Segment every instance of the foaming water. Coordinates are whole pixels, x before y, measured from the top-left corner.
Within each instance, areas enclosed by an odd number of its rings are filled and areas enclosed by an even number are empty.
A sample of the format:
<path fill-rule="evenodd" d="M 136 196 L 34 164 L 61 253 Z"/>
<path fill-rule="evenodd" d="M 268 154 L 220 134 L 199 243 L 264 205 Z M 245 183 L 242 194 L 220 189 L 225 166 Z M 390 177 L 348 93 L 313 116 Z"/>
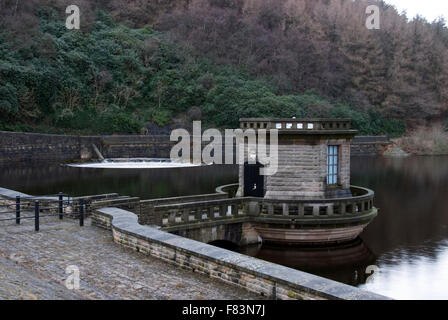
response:
<path fill-rule="evenodd" d="M 67 164 L 71 167 L 88 168 L 117 169 L 134 169 L 171 168 L 178 168 L 197 167 L 203 164 L 186 163 L 182 162 L 174 162 L 169 159 L 153 159 L 139 158 L 137 159 L 106 159 L 100 162 L 82 163 Z"/>

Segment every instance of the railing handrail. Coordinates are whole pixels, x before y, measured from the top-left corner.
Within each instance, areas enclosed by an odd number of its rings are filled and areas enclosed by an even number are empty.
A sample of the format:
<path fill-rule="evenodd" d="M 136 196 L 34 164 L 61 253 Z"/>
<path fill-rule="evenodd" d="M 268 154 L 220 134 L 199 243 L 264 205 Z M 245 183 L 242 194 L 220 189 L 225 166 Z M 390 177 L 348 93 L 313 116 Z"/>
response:
<path fill-rule="evenodd" d="M 141 200 L 141 203 L 145 204 L 150 203 L 159 203 L 186 200 L 198 198 L 206 198 L 208 197 L 213 198 L 222 196 L 222 194 L 218 193 L 212 193 L 208 194 L 204 194 L 194 195 L 183 196 L 164 198 L 159 198 L 153 199 Z M 192 201 L 188 201 L 186 202 L 180 202 L 183 203 L 187 203 Z M 210 201 L 208 200 L 203 200 L 206 201 Z"/>
<path fill-rule="evenodd" d="M 264 203 L 293 204 L 310 204 L 337 203 L 348 202 L 350 203 L 360 201 L 368 200 L 374 198 L 374 192 L 371 190 L 363 187 L 351 186 L 352 189 L 358 189 L 362 190 L 366 192 L 366 194 L 358 196 L 337 198 L 319 199 L 287 199 L 283 200 L 279 199 L 269 199 L 253 197 L 239 197 L 226 199 L 208 200 L 170 204 L 163 204 L 154 206 L 154 209 L 158 211 L 163 210 L 168 210 L 184 208 L 199 207 L 210 206 L 215 205 L 239 203 L 249 201 L 256 201 L 262 204 Z"/>
<path fill-rule="evenodd" d="M 24 194 L 17 195 L 15 198 L 15 203 L 5 204 L 1 205 L 4 207 L 15 207 L 15 210 L 4 211 L 0 211 L 0 214 L 15 214 L 15 217 L 7 218 L 1 218 L 0 222 L 6 221 L 15 220 L 16 224 L 20 225 L 21 221 L 25 219 L 34 219 L 35 229 L 36 233 L 40 228 L 40 218 L 58 216 L 61 221 L 64 215 L 68 214 L 63 210 L 69 207 L 79 209 L 79 216 L 80 226 L 84 226 L 84 212 L 86 205 L 81 197 L 78 204 L 74 205 L 72 200 L 72 204 L 70 207 L 70 196 L 61 192 L 55 197 L 50 198 L 47 196 L 28 196 Z M 22 213 L 31 211 L 29 206 L 32 202 L 34 205 L 34 216 L 22 216 Z M 1 198 L 6 201 L 12 201 L 12 197 L 2 195 Z M 42 215 L 39 213 L 45 211 L 50 211 L 50 213 Z M 41 206 L 40 201 L 42 201 L 46 206 Z M 55 210 L 57 212 L 51 214 L 51 210 Z M 57 203 L 57 205 L 51 205 L 51 203 Z M 26 199 L 25 203 L 21 202 Z M 68 198 L 64 201 L 64 197 Z M 29 201 L 34 199 L 34 202 Z M 50 202 L 50 205 L 47 203 Z"/>
<path fill-rule="evenodd" d="M 363 187 L 351 185 L 349 189 L 354 189 L 361 190 L 366 193 L 361 195 L 348 197 L 326 198 L 318 198 L 286 199 L 276 199 L 254 198 L 260 200 L 272 202 L 285 203 L 295 203 L 299 202 L 306 203 L 323 203 L 343 201 L 351 201 L 364 200 L 369 198 L 374 197 L 374 191 Z M 216 190 L 217 193 L 228 193 L 222 189 L 233 187 L 237 187 L 240 185 L 237 183 L 232 183 L 234 184 L 229 184 L 217 187 Z"/>
<path fill-rule="evenodd" d="M 231 198 L 212 200 L 208 200 L 193 202 L 189 202 L 172 204 L 160 205 L 154 206 L 154 210 L 157 211 L 165 210 L 184 209 L 198 207 L 215 206 L 227 204 L 240 204 L 245 202 L 249 200 L 254 200 L 257 198 L 247 197 L 241 197 L 237 198 Z"/>
<path fill-rule="evenodd" d="M 374 197 L 374 191 L 366 188 L 355 186 L 350 186 L 350 189 L 359 189 L 364 191 L 367 193 L 359 196 L 344 197 L 332 198 L 325 198 L 293 199 L 283 199 L 285 200 L 277 199 L 273 199 L 257 198 L 265 202 L 278 203 L 325 203 L 348 202 L 353 202 L 365 200 L 369 199 Z"/>

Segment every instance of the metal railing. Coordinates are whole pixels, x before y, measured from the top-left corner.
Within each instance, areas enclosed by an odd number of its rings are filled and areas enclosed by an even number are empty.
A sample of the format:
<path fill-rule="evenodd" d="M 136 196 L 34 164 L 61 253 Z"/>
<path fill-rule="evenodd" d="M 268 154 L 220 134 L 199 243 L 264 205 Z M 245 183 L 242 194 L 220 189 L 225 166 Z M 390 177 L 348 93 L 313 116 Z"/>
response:
<path fill-rule="evenodd" d="M 40 227 L 40 218 L 59 216 L 59 220 L 62 220 L 64 216 L 68 215 L 66 208 L 78 209 L 79 226 L 84 226 L 84 218 L 86 210 L 86 205 L 83 198 L 80 198 L 78 204 L 75 205 L 69 195 L 62 193 L 52 195 L 36 196 L 16 196 L 15 203 L 5 204 L 0 204 L 0 208 L 7 208 L 14 207 L 14 210 L 8 210 L 6 211 L 0 210 L 0 222 L 15 220 L 16 225 L 20 225 L 22 220 L 34 219 L 34 227 L 35 231 L 39 231 Z M 14 217 L 2 218 L 1 215 L 14 214 Z M 23 214 L 34 212 L 34 215 L 23 216 Z M 4 201 L 12 201 L 7 199 L 1 199 Z"/>

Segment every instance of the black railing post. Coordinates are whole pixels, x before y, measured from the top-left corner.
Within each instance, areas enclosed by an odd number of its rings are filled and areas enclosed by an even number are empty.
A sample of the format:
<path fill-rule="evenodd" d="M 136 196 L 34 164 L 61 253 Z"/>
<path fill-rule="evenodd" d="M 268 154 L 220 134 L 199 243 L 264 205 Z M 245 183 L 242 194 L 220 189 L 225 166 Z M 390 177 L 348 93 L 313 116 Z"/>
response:
<path fill-rule="evenodd" d="M 63 218 L 63 194 L 61 193 L 59 193 L 58 205 L 59 209 L 58 207 L 59 213 L 59 219 L 62 220 Z"/>
<path fill-rule="evenodd" d="M 16 196 L 16 224 L 20 224 L 20 196 Z"/>
<path fill-rule="evenodd" d="M 84 226 L 84 199 L 81 198 L 79 201 L 79 215 L 80 213 L 79 222 L 81 227 Z"/>
<path fill-rule="evenodd" d="M 35 203 L 35 231 L 39 231 L 39 201 L 36 200 Z"/>

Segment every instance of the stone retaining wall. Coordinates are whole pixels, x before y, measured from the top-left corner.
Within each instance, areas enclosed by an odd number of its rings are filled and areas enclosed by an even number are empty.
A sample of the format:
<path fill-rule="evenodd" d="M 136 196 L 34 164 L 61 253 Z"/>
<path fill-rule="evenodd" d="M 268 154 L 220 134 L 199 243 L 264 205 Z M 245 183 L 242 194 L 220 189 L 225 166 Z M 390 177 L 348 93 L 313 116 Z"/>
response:
<path fill-rule="evenodd" d="M 351 146 L 351 156 L 375 156 L 382 155 L 383 153 L 392 143 L 388 137 L 384 136 L 358 136 L 353 139 Z"/>
<path fill-rule="evenodd" d="M 98 158 L 92 149 L 92 144 L 95 144 L 106 158 L 146 157 L 147 158 L 169 158 L 171 148 L 174 143 L 170 141 L 169 136 L 139 136 L 135 135 L 129 136 L 83 136 L 61 135 L 30 133 L 8 132 L 0 131 L 0 163 L 8 163 L 20 161 L 70 161 L 80 159 Z"/>
<path fill-rule="evenodd" d="M 78 159 L 83 159 L 98 158 L 93 150 L 92 143 L 95 144 L 106 158 L 137 158 L 141 157 L 148 158 L 169 158 L 170 153 L 172 146 L 177 142 L 171 142 L 169 135 L 159 135 L 97 136 L 82 136 L 29 133 L 12 132 L 0 131 L 0 164 L 21 161 L 70 161 Z M 391 143 L 387 137 L 355 137 L 351 146 L 351 155 L 355 156 L 366 155 L 376 155 L 380 154 Z M 203 145 L 208 144 L 203 141 Z"/>
<path fill-rule="evenodd" d="M 131 212 L 116 208 L 102 208 L 94 211 L 92 215 L 92 222 L 96 225 L 112 231 L 115 242 L 139 252 L 153 256 L 180 267 L 218 279 L 229 284 L 238 286 L 247 290 L 272 299 L 309 299 L 318 300 L 335 299 L 380 300 L 389 298 L 320 277 L 237 253 L 165 232 L 153 227 L 139 225 L 137 216 Z"/>

